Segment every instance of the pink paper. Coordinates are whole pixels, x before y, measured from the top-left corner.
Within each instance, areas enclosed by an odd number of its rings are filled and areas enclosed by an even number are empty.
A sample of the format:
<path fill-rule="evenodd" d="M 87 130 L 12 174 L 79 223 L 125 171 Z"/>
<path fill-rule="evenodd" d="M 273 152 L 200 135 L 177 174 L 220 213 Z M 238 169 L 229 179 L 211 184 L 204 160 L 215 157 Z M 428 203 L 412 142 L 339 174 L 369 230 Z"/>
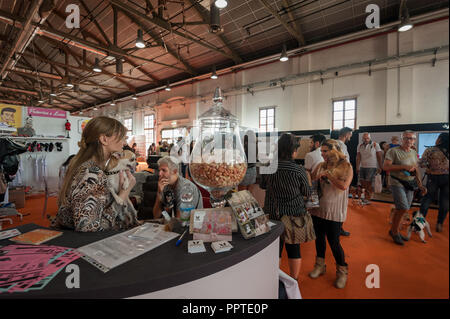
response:
<path fill-rule="evenodd" d="M 10 245 L 1 249 L 8 252 L 4 255 L 0 257 L 0 288 L 4 289 L 10 287 L 7 292 L 22 291 L 32 286 L 41 280 L 51 275 L 71 262 L 79 258 L 79 254 L 70 248 L 55 246 L 16 245 Z"/>

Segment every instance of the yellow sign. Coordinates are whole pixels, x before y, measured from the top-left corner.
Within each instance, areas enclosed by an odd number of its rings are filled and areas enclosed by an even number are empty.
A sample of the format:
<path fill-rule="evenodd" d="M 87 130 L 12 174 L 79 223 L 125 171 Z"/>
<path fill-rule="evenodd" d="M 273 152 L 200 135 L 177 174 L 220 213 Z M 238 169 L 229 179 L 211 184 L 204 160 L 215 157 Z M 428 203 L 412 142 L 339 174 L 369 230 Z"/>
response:
<path fill-rule="evenodd" d="M 10 130 L 13 128 L 17 128 L 22 127 L 22 108 L 23 107 L 19 106 L 4 104 L 0 104 L 0 129 L 6 130 Z"/>

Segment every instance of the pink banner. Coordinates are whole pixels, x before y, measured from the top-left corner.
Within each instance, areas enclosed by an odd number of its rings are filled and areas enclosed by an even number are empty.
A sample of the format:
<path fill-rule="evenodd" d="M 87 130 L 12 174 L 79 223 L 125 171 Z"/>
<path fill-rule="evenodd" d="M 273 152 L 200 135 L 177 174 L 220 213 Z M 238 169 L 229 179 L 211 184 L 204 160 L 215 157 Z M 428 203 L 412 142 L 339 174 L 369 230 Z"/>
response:
<path fill-rule="evenodd" d="M 67 116 L 66 111 L 53 109 L 40 108 L 32 107 L 28 107 L 28 115 L 39 117 L 43 117 L 58 118 L 64 119 L 68 117 Z"/>

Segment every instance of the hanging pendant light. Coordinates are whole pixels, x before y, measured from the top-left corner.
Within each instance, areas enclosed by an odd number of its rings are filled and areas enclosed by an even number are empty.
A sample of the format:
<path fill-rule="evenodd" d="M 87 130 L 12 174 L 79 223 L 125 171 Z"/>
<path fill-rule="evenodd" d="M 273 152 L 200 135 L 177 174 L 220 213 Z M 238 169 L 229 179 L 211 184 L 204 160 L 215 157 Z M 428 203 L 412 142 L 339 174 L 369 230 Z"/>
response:
<path fill-rule="evenodd" d="M 218 78 L 218 76 L 216 72 L 216 68 L 217 67 L 213 66 L 212 71 L 211 79 L 215 79 L 214 80 Z"/>
<path fill-rule="evenodd" d="M 165 88 L 166 91 L 171 91 L 170 83 L 168 82 Z"/>
<path fill-rule="evenodd" d="M 216 0 L 215 2 L 215 6 L 219 8 L 219 9 L 223 9 L 223 8 L 227 7 L 228 3 L 226 0 Z"/>
<path fill-rule="evenodd" d="M 145 48 L 145 43 L 143 39 L 143 33 L 141 29 L 138 29 L 137 33 L 137 37 L 136 41 L 135 46 L 139 48 Z"/>
<path fill-rule="evenodd" d="M 400 18 L 401 22 L 399 26 L 398 27 L 398 31 L 401 32 L 405 32 L 410 30 L 413 28 L 413 24 L 411 23 L 408 9 L 406 5 L 406 1 L 402 1 L 400 5 Z"/>
<path fill-rule="evenodd" d="M 289 60 L 289 58 L 287 54 L 286 47 L 286 46 L 284 43 L 283 46 L 282 53 L 280 59 L 281 62 L 285 62 Z"/>
<path fill-rule="evenodd" d="M 95 63 L 93 67 L 93 71 L 98 73 L 102 72 L 102 70 L 99 65 L 99 59 L 97 58 L 95 58 Z"/>

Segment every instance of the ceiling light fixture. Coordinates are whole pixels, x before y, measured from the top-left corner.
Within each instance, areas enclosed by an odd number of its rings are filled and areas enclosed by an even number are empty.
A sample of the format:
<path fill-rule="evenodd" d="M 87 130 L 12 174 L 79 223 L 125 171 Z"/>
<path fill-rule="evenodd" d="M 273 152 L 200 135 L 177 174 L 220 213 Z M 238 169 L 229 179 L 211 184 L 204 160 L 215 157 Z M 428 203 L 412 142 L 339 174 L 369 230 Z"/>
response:
<path fill-rule="evenodd" d="M 410 30 L 413 28 L 413 24 L 411 23 L 409 14 L 408 10 L 406 6 L 406 1 L 403 0 L 401 3 L 399 13 L 401 23 L 400 24 L 398 27 L 398 31 L 401 32 L 405 32 Z"/>
<path fill-rule="evenodd" d="M 226 6 L 227 8 L 228 2 L 225 0 L 216 0 L 215 2 L 215 6 L 221 9 L 225 8 Z"/>
<path fill-rule="evenodd" d="M 137 46 L 135 47 L 141 48 L 145 48 L 145 43 L 143 39 L 143 33 L 141 29 L 138 29 L 137 33 L 137 37 L 135 45 Z"/>
<path fill-rule="evenodd" d="M 42 92 L 39 92 L 39 96 L 38 103 L 44 103 L 43 95 Z"/>
<path fill-rule="evenodd" d="M 94 106 L 93 110 L 96 111 L 98 110 L 97 106 Z"/>
<path fill-rule="evenodd" d="M 166 91 L 171 91 L 171 88 L 169 83 L 168 82 L 165 88 Z"/>
<path fill-rule="evenodd" d="M 115 99 L 113 99 L 110 104 L 111 106 L 115 106 L 116 104 L 114 100 Z"/>
<path fill-rule="evenodd" d="M 95 63 L 93 67 L 93 71 L 98 73 L 102 72 L 102 70 L 99 65 L 99 59 L 97 58 L 95 58 Z"/>
<path fill-rule="evenodd" d="M 218 76 L 216 72 L 216 68 L 217 67 L 213 66 L 212 71 L 211 79 L 215 79 L 214 80 L 218 78 Z"/>
<path fill-rule="evenodd" d="M 116 59 L 116 73 L 121 74 L 123 73 L 123 64 L 122 59 L 118 58 L 120 59 Z"/>
<path fill-rule="evenodd" d="M 289 60 L 289 58 L 287 54 L 286 47 L 286 46 L 284 43 L 283 46 L 282 53 L 280 59 L 281 62 L 285 62 Z"/>
<path fill-rule="evenodd" d="M 136 94 L 134 94 L 132 98 L 133 100 L 137 100 L 138 98 Z"/>

